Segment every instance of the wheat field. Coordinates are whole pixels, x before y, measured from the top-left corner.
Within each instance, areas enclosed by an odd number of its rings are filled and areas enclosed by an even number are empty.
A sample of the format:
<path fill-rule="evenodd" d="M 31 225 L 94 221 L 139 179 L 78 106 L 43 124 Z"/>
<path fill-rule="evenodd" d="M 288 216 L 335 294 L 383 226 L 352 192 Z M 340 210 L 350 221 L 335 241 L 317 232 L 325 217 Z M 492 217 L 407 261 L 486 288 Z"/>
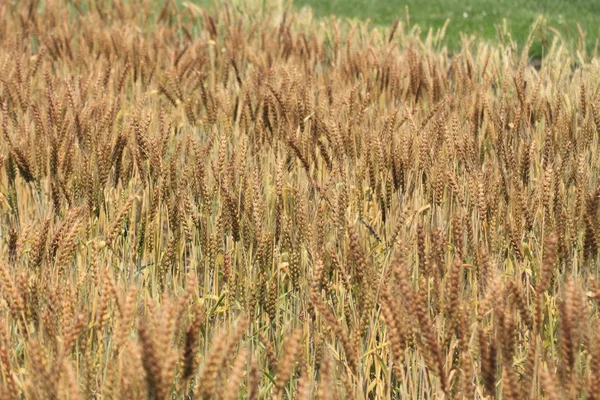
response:
<path fill-rule="evenodd" d="M 528 64 L 528 49 L 542 23 L 538 20 L 524 49 L 509 42 L 490 44 L 464 37 L 460 51 L 450 54 L 443 42 L 444 28 L 424 36 L 406 18 L 387 28 L 312 17 L 307 9 L 299 13 L 274 5 L 231 4 L 205 9 L 190 3 L 165 2 L 160 9 L 147 0 L 66 1 L 24 1 L 0 3 L 0 399 L 600 399 L 600 341 L 598 260 L 600 245 L 600 62 L 583 51 L 571 51 L 556 37 L 540 66 Z"/>

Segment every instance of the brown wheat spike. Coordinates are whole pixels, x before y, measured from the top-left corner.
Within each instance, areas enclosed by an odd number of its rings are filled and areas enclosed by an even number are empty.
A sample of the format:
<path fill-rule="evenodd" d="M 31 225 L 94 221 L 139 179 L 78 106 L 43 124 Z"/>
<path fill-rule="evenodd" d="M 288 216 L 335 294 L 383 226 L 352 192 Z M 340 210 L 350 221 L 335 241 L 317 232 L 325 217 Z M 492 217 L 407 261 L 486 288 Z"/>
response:
<path fill-rule="evenodd" d="M 488 393 L 493 396 L 495 392 L 496 372 L 496 347 L 495 340 L 493 337 L 488 341 L 485 334 L 482 330 L 479 330 L 479 343 L 481 358 L 481 372 L 484 386 Z"/>
<path fill-rule="evenodd" d="M 7 301 L 9 308 L 11 312 L 15 318 L 20 319 L 23 314 L 24 308 L 23 300 L 12 280 L 7 266 L 0 262 L 0 279 L 1 281 L 3 298 Z"/>
<path fill-rule="evenodd" d="M 417 321 L 418 323 L 425 342 L 427 354 L 430 354 L 431 358 L 431 367 L 437 372 L 439 379 L 442 391 L 446 392 L 447 388 L 446 375 L 441 350 L 433 326 L 429 317 L 427 314 L 425 299 L 418 289 L 416 290 L 414 295 L 415 301 L 415 310 Z"/>
<path fill-rule="evenodd" d="M 53 377 L 46 356 L 42 353 L 43 349 L 39 346 L 41 345 L 35 341 L 31 341 L 28 346 L 29 350 L 29 357 L 31 361 L 31 368 L 35 371 L 36 377 L 36 387 L 40 388 L 48 399 L 58 399 L 58 394 L 57 381 Z"/>
<path fill-rule="evenodd" d="M 285 352 L 278 362 L 278 369 L 277 378 L 275 382 L 275 398 L 280 398 L 282 394 L 285 385 L 292 374 L 295 361 L 298 350 L 301 343 L 302 333 L 302 328 L 297 328 L 284 344 L 284 348 Z"/>
<path fill-rule="evenodd" d="M 194 318 L 192 323 L 188 327 L 186 331 L 183 358 L 183 365 L 182 380 L 187 380 L 193 376 L 197 367 L 196 354 L 199 338 L 201 325 L 205 322 L 205 315 L 197 303 L 194 307 L 193 312 Z"/>
<path fill-rule="evenodd" d="M 311 301 L 315 307 L 323 316 L 337 336 L 341 343 L 344 350 L 351 370 L 353 371 L 358 367 L 358 362 L 355 347 L 351 345 L 350 339 L 340 324 L 330 310 L 317 296 L 313 295 Z"/>
<path fill-rule="evenodd" d="M 225 356 L 222 354 L 226 344 L 227 339 L 225 335 L 219 335 L 213 344 L 211 352 L 202 372 L 201 377 L 197 382 L 197 389 L 194 391 L 204 398 L 210 398 L 213 394 L 216 384 L 216 377 L 219 371 L 217 369 L 221 362 L 221 358 Z"/>
<path fill-rule="evenodd" d="M 542 321 L 544 297 L 545 292 L 547 291 L 550 284 L 556 261 L 556 245 L 557 239 L 556 234 L 550 234 L 545 242 L 543 260 L 541 268 L 539 281 L 536 287 L 536 312 L 535 316 L 536 328 L 539 334 L 542 328 Z"/>
<path fill-rule="evenodd" d="M 229 380 L 225 394 L 223 399 L 228 400 L 233 400 L 238 398 L 239 385 L 242 378 L 244 370 L 246 366 L 247 358 L 247 351 L 244 347 L 239 353 L 235 360 L 233 367 L 228 379 Z"/>
<path fill-rule="evenodd" d="M 259 378 L 258 373 L 258 367 L 256 359 L 252 359 L 251 364 L 249 376 L 248 391 L 248 400 L 254 400 L 258 399 Z"/>
<path fill-rule="evenodd" d="M 406 346 L 406 341 L 405 334 L 402 330 L 401 326 L 401 321 L 398 320 L 398 312 L 393 305 L 389 291 L 384 288 L 382 295 L 381 307 L 384 318 L 388 327 L 388 335 L 391 342 L 395 360 L 394 367 L 400 376 L 401 366 L 404 358 L 403 353 Z"/>
<path fill-rule="evenodd" d="M 39 268 L 44 258 L 47 246 L 47 239 L 49 231 L 50 225 L 50 219 L 47 217 L 32 245 L 33 252 L 32 256 L 29 261 L 29 265 L 33 268 Z"/>
<path fill-rule="evenodd" d="M 560 315 L 560 340 L 561 344 L 560 349 L 561 356 L 560 371 L 560 377 L 564 387 L 569 387 L 572 383 L 572 376 L 574 372 L 575 362 L 575 348 L 578 344 L 576 333 L 576 326 L 574 326 L 574 319 L 578 312 L 572 308 L 574 305 L 574 283 L 570 278 L 566 285 L 564 299 L 559 305 Z"/>
<path fill-rule="evenodd" d="M 201 398 L 212 398 L 215 394 L 217 387 L 217 376 L 224 360 L 224 359 L 228 358 L 234 346 L 238 343 L 245 331 L 247 324 L 247 319 L 242 317 L 242 320 L 238 322 L 238 326 L 232 338 L 231 336 L 229 343 L 226 343 L 227 338 L 223 335 L 218 336 L 212 347 L 211 352 L 207 357 L 207 361 L 198 380 L 198 385 L 196 392 Z"/>
<path fill-rule="evenodd" d="M 14 377 L 13 378 L 12 364 L 10 359 L 9 350 L 11 348 L 10 337 L 8 332 L 6 328 L 5 321 L 0 321 L 0 360 L 2 369 L 2 373 L 1 375 L 11 396 L 16 396 L 19 394 Z"/>
<path fill-rule="evenodd" d="M 267 337 L 261 332 L 259 332 L 258 336 L 260 341 L 264 345 L 267 357 L 268 363 L 269 361 L 269 366 L 271 370 L 276 371 L 278 367 L 278 362 L 275 353 L 275 351 L 272 346 Z"/>
<path fill-rule="evenodd" d="M 149 323 L 141 319 L 138 328 L 138 334 L 142 348 L 142 358 L 143 366 L 145 371 L 148 391 L 148 397 L 155 399 L 162 399 L 165 395 L 165 387 L 162 382 L 160 371 L 161 367 L 157 353 L 156 355 L 155 341 L 150 330 Z"/>
<path fill-rule="evenodd" d="M 551 400 L 557 400 L 563 398 L 560 392 L 560 390 L 557 384 L 557 380 L 553 373 L 548 370 L 549 367 L 542 367 L 541 371 L 541 375 L 543 383 L 543 389 L 545 397 Z"/>
<path fill-rule="evenodd" d="M 595 339 L 593 347 L 591 351 L 590 370 L 591 373 L 588 381 L 587 394 L 588 398 L 594 400 L 600 398 L 600 343 Z M 598 322 L 594 325 L 598 328 Z M 597 328 L 594 332 L 598 332 Z"/>
<path fill-rule="evenodd" d="M 349 226 L 348 230 L 350 238 L 350 250 L 356 266 L 355 271 L 356 280 L 360 283 L 364 281 L 366 275 L 368 277 L 368 267 L 363 255 L 363 253 L 358 237 L 358 235 L 354 227 Z"/>
<path fill-rule="evenodd" d="M 319 369 L 320 380 L 317 393 L 319 399 L 330 399 L 332 396 L 332 392 L 331 388 L 333 383 L 333 379 L 332 374 L 333 374 L 330 356 L 324 357 L 321 365 Z"/>

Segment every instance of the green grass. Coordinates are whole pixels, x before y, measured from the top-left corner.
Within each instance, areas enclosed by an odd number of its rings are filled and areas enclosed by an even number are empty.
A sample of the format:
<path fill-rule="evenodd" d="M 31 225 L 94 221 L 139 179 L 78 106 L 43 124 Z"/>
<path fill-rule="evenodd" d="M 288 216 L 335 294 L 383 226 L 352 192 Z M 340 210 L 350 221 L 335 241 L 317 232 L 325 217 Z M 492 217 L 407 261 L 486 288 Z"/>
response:
<path fill-rule="evenodd" d="M 523 45 L 532 25 L 540 14 L 547 18 L 547 26 L 557 28 L 572 45 L 576 47 L 578 35 L 577 22 L 586 33 L 586 49 L 591 52 L 595 47 L 600 25 L 600 1 L 594 0 L 474 0 L 468 1 L 451 0 L 293 0 L 296 7 L 311 6 L 315 15 L 321 17 L 333 14 L 349 18 L 371 19 L 375 25 L 391 25 L 397 19 L 405 19 L 405 5 L 409 8 L 411 22 L 420 25 L 425 33 L 430 28 L 436 29 L 443 26 L 446 20 L 451 19 L 446 32 L 446 43 L 451 50 L 460 46 L 460 33 L 474 34 L 485 39 L 495 40 L 498 36 L 496 27 L 506 19 L 512 36 L 519 45 Z M 541 55 L 544 46 L 543 37 L 532 48 L 532 55 Z"/>

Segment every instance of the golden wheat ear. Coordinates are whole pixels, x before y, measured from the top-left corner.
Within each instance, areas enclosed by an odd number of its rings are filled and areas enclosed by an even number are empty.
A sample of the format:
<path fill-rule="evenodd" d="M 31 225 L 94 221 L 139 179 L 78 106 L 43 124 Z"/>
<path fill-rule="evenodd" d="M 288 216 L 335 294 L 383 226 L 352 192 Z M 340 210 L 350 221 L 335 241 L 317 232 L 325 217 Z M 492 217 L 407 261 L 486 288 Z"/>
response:
<path fill-rule="evenodd" d="M 587 35 L 578 26 L 577 45 L 539 18 L 522 44 L 508 33 L 508 23 L 498 27 L 498 40 L 486 41 L 477 33 L 454 42 L 446 24 L 437 30 L 412 24 L 409 12 L 387 28 L 333 17 L 314 17 L 309 9 L 295 10 L 278 1 L 225 3 L 210 7 L 169 0 L 154 8 L 152 0 L 70 1 L 67 8 L 56 1 L 14 1 L 0 8 L 0 234 L 0 398 L 39 399 L 117 398 L 134 399 L 296 399 L 579 398 L 600 399 L 600 349 L 598 342 L 600 218 L 599 152 L 600 92 L 597 87 L 597 55 L 587 52 Z M 545 55 L 539 62 L 533 54 L 541 47 Z"/>

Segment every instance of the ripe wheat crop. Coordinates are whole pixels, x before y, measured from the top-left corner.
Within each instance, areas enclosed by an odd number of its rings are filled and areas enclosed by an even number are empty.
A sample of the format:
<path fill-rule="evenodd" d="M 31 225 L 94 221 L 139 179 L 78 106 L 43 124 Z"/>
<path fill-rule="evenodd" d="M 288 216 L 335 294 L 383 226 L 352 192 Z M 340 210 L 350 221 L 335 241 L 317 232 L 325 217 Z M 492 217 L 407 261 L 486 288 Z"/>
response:
<path fill-rule="evenodd" d="M 598 261 L 600 245 L 600 64 L 595 58 L 568 50 L 557 37 L 539 67 L 530 64 L 527 57 L 538 23 L 524 49 L 507 42 L 493 45 L 464 38 L 461 50 L 451 55 L 443 45 L 444 29 L 424 37 L 406 20 L 384 29 L 330 19 L 314 21 L 308 12 L 223 6 L 210 9 L 168 1 L 157 10 L 147 1 L 23 1 L 0 4 L 0 398 L 5 399 L 535 399 L 600 398 L 600 341 Z"/>

